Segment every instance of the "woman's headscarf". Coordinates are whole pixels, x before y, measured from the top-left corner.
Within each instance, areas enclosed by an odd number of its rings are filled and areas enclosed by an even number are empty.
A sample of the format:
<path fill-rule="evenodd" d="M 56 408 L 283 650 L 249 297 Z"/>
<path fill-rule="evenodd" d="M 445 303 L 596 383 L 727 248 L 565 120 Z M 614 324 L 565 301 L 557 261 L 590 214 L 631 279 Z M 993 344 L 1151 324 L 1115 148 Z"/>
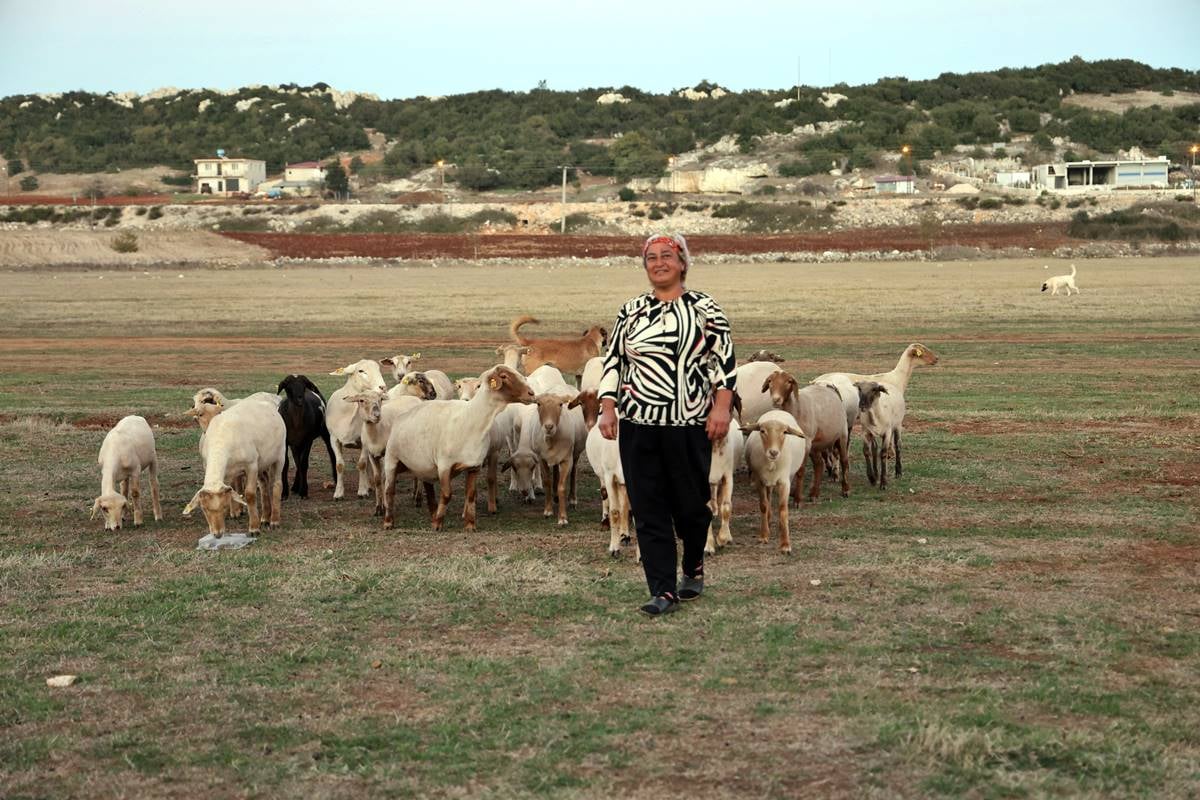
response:
<path fill-rule="evenodd" d="M 642 249 L 643 267 L 646 268 L 646 258 L 649 247 L 657 243 L 665 243 L 671 246 L 680 258 L 684 268 L 684 276 L 690 267 L 690 255 L 686 241 L 682 234 L 669 234 L 656 233 L 647 238 Z"/>

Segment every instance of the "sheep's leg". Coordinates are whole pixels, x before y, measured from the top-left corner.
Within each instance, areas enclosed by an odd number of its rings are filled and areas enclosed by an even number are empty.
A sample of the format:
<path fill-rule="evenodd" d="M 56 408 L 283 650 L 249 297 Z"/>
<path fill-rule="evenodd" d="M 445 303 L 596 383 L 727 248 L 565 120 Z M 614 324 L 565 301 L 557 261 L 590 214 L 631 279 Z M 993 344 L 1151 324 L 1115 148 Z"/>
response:
<path fill-rule="evenodd" d="M 323 428 L 320 435 L 326 447 L 334 481 L 328 482 L 324 488 L 334 488 L 336 484 L 338 473 L 336 467 L 336 460 L 330 436 L 327 430 Z"/>
<path fill-rule="evenodd" d="M 723 477 L 719 487 L 720 495 L 720 512 L 721 524 L 717 542 L 722 547 L 731 544 L 733 540 L 730 527 L 732 507 L 732 492 L 733 486 L 731 476 L 728 474 Z"/>
<path fill-rule="evenodd" d="M 571 457 L 569 464 L 570 468 L 570 481 L 569 502 L 570 508 L 576 508 L 578 504 L 576 481 L 577 483 L 578 458 Z"/>
<path fill-rule="evenodd" d="M 369 496 L 371 489 L 371 482 L 366 463 L 367 459 L 365 443 L 360 450 L 359 457 L 356 463 L 356 467 L 358 471 L 358 481 L 357 496 L 361 498 Z"/>
<path fill-rule="evenodd" d="M 443 528 L 445 515 L 452 496 L 451 479 L 451 473 L 449 469 L 439 470 L 439 483 L 440 493 L 439 502 L 432 519 L 432 526 L 434 531 L 441 531 Z"/>
<path fill-rule="evenodd" d="M 802 457 L 800 467 L 792 480 L 790 488 L 791 500 L 794 505 L 799 505 L 802 498 L 802 490 L 806 467 L 807 460 Z"/>
<path fill-rule="evenodd" d="M 284 484 L 278 465 L 270 471 L 270 484 L 271 490 L 270 497 L 271 501 L 270 518 L 271 527 L 278 527 L 281 523 L 282 490 L 283 491 Z"/>
<path fill-rule="evenodd" d="M 383 529 L 390 529 L 393 525 L 393 510 L 395 495 L 395 488 L 398 464 L 393 464 L 385 454 L 383 466 L 384 475 L 383 479 L 384 487 L 383 510 Z"/>
<path fill-rule="evenodd" d="M 780 553 L 791 554 L 789 519 L 789 505 L 785 482 L 777 486 L 778 496 L 777 512 L 779 519 L 780 541 Z M 819 455 L 814 457 L 814 476 L 820 472 L 817 462 Z"/>
<path fill-rule="evenodd" d="M 609 553 L 613 558 L 619 555 L 621 547 L 622 521 L 623 515 L 618 496 L 620 489 L 615 476 L 610 474 L 605 477 L 605 481 L 610 484 L 610 488 L 606 491 L 608 498 L 608 512 L 610 524 L 610 532 Z"/>
<path fill-rule="evenodd" d="M 152 508 L 155 521 L 162 521 L 162 514 L 160 502 L 160 493 L 156 462 L 151 462 L 148 468 L 149 472 L 149 481 L 151 489 L 152 501 Z"/>
<path fill-rule="evenodd" d="M 488 509 L 488 514 L 495 514 L 498 510 L 498 491 L 497 487 L 498 481 L 498 452 L 494 451 L 488 455 L 487 462 L 487 471 L 488 493 L 487 497 Z"/>
<path fill-rule="evenodd" d="M 893 433 L 893 443 L 895 458 L 895 463 L 894 474 L 898 479 L 902 473 L 901 446 L 901 431 L 897 428 Z"/>
<path fill-rule="evenodd" d="M 309 492 L 307 476 L 309 470 L 312 440 L 310 439 L 300 445 L 300 449 L 296 456 L 296 473 L 294 483 L 294 489 L 301 499 L 307 499 Z M 284 474 L 281 478 L 286 491 L 287 478 Z"/>
<path fill-rule="evenodd" d="M 422 490 L 421 489 L 421 481 L 414 477 L 413 482 L 412 498 L 414 507 L 418 507 L 420 506 Z"/>
<path fill-rule="evenodd" d="M 567 507 L 569 496 L 569 489 L 573 484 L 572 456 L 568 456 L 567 460 L 556 467 L 558 473 L 556 485 L 559 509 L 557 525 L 564 526 L 568 524 Z"/>
<path fill-rule="evenodd" d="M 848 497 L 850 492 L 848 477 L 849 463 L 849 446 L 848 437 L 839 438 L 837 453 L 840 465 L 841 492 L 843 497 Z"/>
<path fill-rule="evenodd" d="M 891 444 L 889 436 L 886 433 L 876 445 L 878 456 L 878 464 L 879 488 L 882 489 L 886 488 L 887 480 L 887 464 L 888 454 Z"/>
<path fill-rule="evenodd" d="M 863 451 L 864 463 L 870 485 L 874 486 L 877 481 L 875 465 L 875 459 L 872 446 L 874 442 L 873 434 L 868 433 L 864 433 L 862 449 Z"/>
<path fill-rule="evenodd" d="M 466 493 L 464 508 L 464 514 L 465 530 L 473 533 L 476 529 L 476 502 L 478 469 L 471 469 L 466 471 L 465 485 Z"/>
<path fill-rule="evenodd" d="M 549 464 L 543 460 L 539 460 L 539 469 L 542 479 L 544 499 L 544 505 L 543 516 L 548 518 L 553 515 L 553 497 L 550 489 L 554 485 L 553 481 L 555 477 Z"/>
<path fill-rule="evenodd" d="M 619 514 L 618 527 L 620 534 L 620 542 L 626 542 L 632 538 L 635 561 L 641 563 L 640 547 L 636 536 L 630 536 L 631 510 L 626 486 L 614 478 L 613 483 L 617 512 Z"/>
<path fill-rule="evenodd" d="M 601 502 L 601 514 L 600 529 L 606 529 L 611 528 L 611 522 L 610 518 L 611 512 L 609 490 L 602 484 L 600 488 Z"/>
<path fill-rule="evenodd" d="M 760 516 L 760 543 L 767 543 L 769 539 L 770 509 L 768 492 L 770 488 L 765 484 L 756 481 L 759 496 Z M 786 495 L 786 487 L 780 490 Z"/>
<path fill-rule="evenodd" d="M 434 514 L 437 506 L 433 484 L 430 482 L 421 482 L 426 502 L 427 509 L 431 516 Z"/>
<path fill-rule="evenodd" d="M 128 487 L 133 517 L 133 524 L 135 527 L 143 524 L 143 515 L 140 502 L 141 493 L 140 490 L 140 468 L 135 468 L 129 479 Z"/>
<path fill-rule="evenodd" d="M 334 459 L 335 484 L 334 489 L 333 500 L 343 499 L 344 495 L 344 472 L 345 468 L 344 447 L 343 442 L 339 439 L 334 438 L 332 441 L 332 448 Z"/>
<path fill-rule="evenodd" d="M 374 515 L 379 516 L 383 514 L 383 457 L 368 456 L 368 463 L 372 484 L 372 488 L 375 494 L 376 500 Z"/>
<path fill-rule="evenodd" d="M 284 460 L 282 469 L 283 491 L 283 497 L 286 498 L 289 496 L 288 482 L 289 464 L 289 452 L 291 449 L 289 445 L 285 444 L 284 453 Z M 297 457 L 297 482 L 299 477 L 299 460 Z"/>
<path fill-rule="evenodd" d="M 710 498 L 708 502 L 708 507 L 714 518 L 709 523 L 705 547 L 705 554 L 712 555 L 717 552 L 717 543 L 713 533 L 713 528 L 719 509 L 718 497 L 719 489 L 719 484 L 710 484 Z"/>
<path fill-rule="evenodd" d="M 818 452 L 810 452 L 810 459 L 812 463 L 813 471 L 812 481 L 808 498 L 809 502 L 814 502 L 819 498 L 820 488 L 823 476 L 824 466 L 824 451 Z"/>
<path fill-rule="evenodd" d="M 259 472 L 256 463 L 252 463 L 247 469 L 243 496 L 248 507 L 248 533 L 257 533 L 261 526 L 261 516 L 258 504 L 258 484 Z"/>

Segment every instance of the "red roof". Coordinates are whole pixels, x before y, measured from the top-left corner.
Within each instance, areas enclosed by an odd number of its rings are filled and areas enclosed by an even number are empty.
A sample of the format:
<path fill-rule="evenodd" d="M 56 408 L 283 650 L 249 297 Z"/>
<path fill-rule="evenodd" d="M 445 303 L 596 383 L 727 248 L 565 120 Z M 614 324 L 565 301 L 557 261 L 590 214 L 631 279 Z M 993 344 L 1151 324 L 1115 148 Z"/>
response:
<path fill-rule="evenodd" d="M 320 168 L 319 162 L 313 161 L 306 162 L 302 162 L 291 164 L 286 164 L 284 168 Z"/>

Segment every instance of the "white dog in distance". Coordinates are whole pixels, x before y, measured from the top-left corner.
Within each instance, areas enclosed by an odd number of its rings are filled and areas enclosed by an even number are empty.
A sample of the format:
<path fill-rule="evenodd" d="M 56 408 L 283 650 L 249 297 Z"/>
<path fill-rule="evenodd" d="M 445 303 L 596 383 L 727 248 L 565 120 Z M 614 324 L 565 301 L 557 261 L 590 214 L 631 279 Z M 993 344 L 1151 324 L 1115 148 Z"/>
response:
<path fill-rule="evenodd" d="M 1060 289 L 1065 289 L 1067 296 L 1070 296 L 1072 288 L 1078 295 L 1079 290 L 1075 283 L 1076 271 L 1075 265 L 1072 262 L 1070 274 L 1054 276 L 1050 278 L 1042 284 L 1041 292 L 1045 292 L 1048 288 L 1052 295 L 1058 295 Z"/>

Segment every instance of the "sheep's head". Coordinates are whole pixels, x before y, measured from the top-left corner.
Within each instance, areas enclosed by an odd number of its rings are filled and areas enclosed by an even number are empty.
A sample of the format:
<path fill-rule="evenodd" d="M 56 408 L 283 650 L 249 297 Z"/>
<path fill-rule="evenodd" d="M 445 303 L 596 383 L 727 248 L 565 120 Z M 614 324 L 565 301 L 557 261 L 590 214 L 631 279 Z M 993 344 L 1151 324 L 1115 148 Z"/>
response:
<path fill-rule="evenodd" d="M 91 519 L 95 519 L 97 514 L 103 513 L 105 521 L 105 530 L 119 530 L 122 526 L 123 514 L 127 499 L 119 493 L 107 493 L 96 497 L 92 509 Z"/>
<path fill-rule="evenodd" d="M 475 395 L 479 388 L 481 382 L 479 378 L 463 378 L 455 381 L 454 386 L 459 398 L 463 400 L 469 400 Z"/>
<path fill-rule="evenodd" d="M 535 402 L 535 396 L 523 377 L 514 370 L 501 364 L 484 372 L 480 377 L 480 390 L 486 387 L 489 392 L 497 394 L 507 403 L 515 402 L 528 404 Z"/>
<path fill-rule="evenodd" d="M 794 436 L 803 439 L 805 435 L 800 427 L 794 423 L 773 420 L 761 421 L 753 425 L 741 427 L 742 431 L 747 434 L 758 433 L 761 439 L 764 454 L 768 461 L 775 462 L 783 451 L 786 441 L 786 436 Z"/>
<path fill-rule="evenodd" d="M 908 348 L 906 352 L 907 357 L 912 361 L 921 363 L 932 366 L 937 364 L 939 359 L 937 355 L 929 348 L 919 343 L 912 343 Z"/>
<path fill-rule="evenodd" d="M 409 372 L 402 377 L 401 381 L 401 385 L 405 386 L 407 393 L 419 397 L 424 400 L 436 399 L 437 393 L 435 388 L 432 383 L 423 373 L 417 372 Z"/>
<path fill-rule="evenodd" d="M 538 407 L 538 415 L 545 437 L 549 439 L 555 435 L 561 422 L 561 417 L 566 405 L 574 399 L 568 396 L 546 393 L 535 396 L 535 401 Z"/>
<path fill-rule="evenodd" d="M 312 391 L 320 397 L 321 393 L 312 381 L 304 375 L 292 374 L 280 381 L 277 388 L 277 394 L 285 391 L 289 402 L 297 406 L 303 404 L 307 392 Z"/>
<path fill-rule="evenodd" d="M 345 396 L 345 401 L 356 403 L 365 421 L 375 425 L 381 420 L 382 406 L 389 396 L 384 392 L 376 390 L 366 392 Z"/>
<path fill-rule="evenodd" d="M 246 501 L 238 492 L 225 483 L 218 489 L 212 490 L 205 488 L 200 489 L 183 509 L 183 516 L 190 516 L 197 506 L 201 508 L 205 516 L 209 531 L 213 536 L 219 538 L 225 531 L 225 521 L 232 509 L 232 504 L 237 503 L 248 508 Z"/>
<path fill-rule="evenodd" d="M 776 371 L 767 377 L 762 386 L 761 392 L 769 394 L 773 405 L 777 409 L 782 408 L 789 402 L 789 398 L 798 399 L 799 386 L 796 380 L 791 374 L 784 371 Z"/>
<path fill-rule="evenodd" d="M 854 384 L 859 393 L 859 409 L 864 412 L 870 409 L 880 395 L 889 393 L 887 387 L 874 381 L 859 381 Z"/>
<path fill-rule="evenodd" d="M 496 347 L 496 354 L 503 358 L 503 364 L 508 367 L 515 370 L 520 367 L 523 356 L 529 352 L 529 347 L 522 345 L 507 344 Z"/>
<path fill-rule="evenodd" d="M 413 363 L 421 358 L 421 352 L 406 355 L 400 354 L 394 356 L 381 362 L 386 366 L 391 366 L 394 380 L 400 381 L 403 376 L 412 370 Z"/>
<path fill-rule="evenodd" d="M 567 408 L 572 409 L 578 407 L 582 408 L 583 417 L 586 428 L 590 431 L 597 423 L 601 407 L 596 391 L 589 389 L 580 393 L 568 403 Z"/>
<path fill-rule="evenodd" d="M 762 349 L 748 357 L 744 363 L 761 362 L 783 363 L 785 359 L 770 351 Z"/>
<path fill-rule="evenodd" d="M 539 469 L 538 458 L 530 452 L 519 452 L 512 455 L 510 459 L 500 465 L 501 472 L 511 470 L 515 477 L 516 491 L 524 498 L 525 502 L 531 502 L 535 499 L 534 478 Z"/>
<path fill-rule="evenodd" d="M 193 397 L 193 407 L 184 413 L 195 418 L 202 430 L 206 430 L 213 417 L 222 412 L 226 406 L 226 400 L 222 393 L 214 388 L 209 387 L 200 390 Z"/>
<path fill-rule="evenodd" d="M 372 389 L 386 391 L 386 386 L 380 369 L 381 365 L 389 366 L 393 365 L 391 359 L 385 359 L 381 362 L 377 362 L 371 359 L 363 359 L 343 367 L 340 367 L 328 374 L 347 377 L 347 382 L 353 391 L 362 392 Z"/>

